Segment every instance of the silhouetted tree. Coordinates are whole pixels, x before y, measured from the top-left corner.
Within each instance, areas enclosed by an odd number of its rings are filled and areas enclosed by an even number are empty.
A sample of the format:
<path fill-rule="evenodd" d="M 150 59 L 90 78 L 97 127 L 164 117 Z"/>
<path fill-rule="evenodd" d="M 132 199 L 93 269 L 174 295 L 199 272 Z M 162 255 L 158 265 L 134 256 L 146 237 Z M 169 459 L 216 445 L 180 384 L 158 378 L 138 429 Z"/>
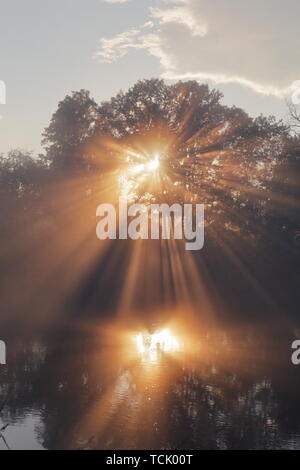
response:
<path fill-rule="evenodd" d="M 119 167 L 121 172 L 140 162 L 140 157 L 149 158 L 158 150 L 160 154 L 160 186 L 153 191 L 147 180 L 141 184 L 136 184 L 136 174 L 131 178 L 135 195 L 139 200 L 186 202 L 198 201 L 206 204 L 206 217 L 209 222 L 222 220 L 222 226 L 232 231 L 240 230 L 242 218 L 265 215 L 267 202 L 269 198 L 275 169 L 282 160 L 285 150 L 288 128 L 282 122 L 278 122 L 272 117 L 260 117 L 253 119 L 242 110 L 235 107 L 230 108 L 221 104 L 222 93 L 193 81 L 168 85 L 161 80 L 153 79 L 139 82 L 125 93 L 121 92 L 109 101 L 101 104 L 99 108 L 100 119 L 97 131 L 89 141 L 87 147 L 95 157 L 95 161 L 102 165 L 104 160 L 108 160 L 115 163 L 115 169 Z M 126 184 L 130 179 L 130 175 L 126 174 Z"/>
<path fill-rule="evenodd" d="M 84 165 L 84 158 L 83 150 L 87 140 L 94 134 L 99 118 L 98 107 L 95 101 L 90 96 L 88 90 L 81 90 L 66 96 L 64 100 L 59 103 L 57 111 L 53 115 L 49 127 L 44 130 L 42 142 L 46 149 L 46 153 L 47 159 L 54 168 L 65 169 L 69 170 L 74 169 L 81 169 Z"/>

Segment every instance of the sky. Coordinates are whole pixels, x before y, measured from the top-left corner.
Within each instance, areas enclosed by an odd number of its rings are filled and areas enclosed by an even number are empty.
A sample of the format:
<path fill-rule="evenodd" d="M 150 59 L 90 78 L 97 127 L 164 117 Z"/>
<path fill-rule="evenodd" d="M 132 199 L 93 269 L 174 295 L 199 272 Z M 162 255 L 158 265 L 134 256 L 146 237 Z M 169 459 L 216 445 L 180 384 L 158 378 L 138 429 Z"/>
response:
<path fill-rule="evenodd" d="M 141 79 L 160 77 L 171 83 L 176 80 L 194 79 L 220 89 L 224 94 L 223 104 L 240 106 L 253 116 L 274 114 L 277 118 L 287 118 L 286 101 L 291 94 L 293 83 L 300 79 L 300 65 L 299 56 L 300 36 L 299 32 L 300 0 L 251 0 L 98 0 L 9 0 L 0 5 L 0 80 L 6 84 L 6 104 L 0 104 L 0 153 L 15 148 L 30 150 L 36 153 L 41 152 L 41 136 L 60 100 L 73 91 L 86 87 L 97 102 L 107 100 L 121 89 L 125 90 Z"/>

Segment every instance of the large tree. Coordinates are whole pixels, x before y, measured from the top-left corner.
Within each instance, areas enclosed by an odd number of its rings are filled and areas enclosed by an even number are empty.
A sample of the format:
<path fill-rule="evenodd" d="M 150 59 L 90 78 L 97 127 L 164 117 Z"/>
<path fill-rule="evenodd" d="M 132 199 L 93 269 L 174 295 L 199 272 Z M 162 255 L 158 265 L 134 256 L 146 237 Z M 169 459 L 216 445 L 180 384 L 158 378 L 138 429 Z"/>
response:
<path fill-rule="evenodd" d="M 194 81 L 180 82 L 168 86 L 163 80 L 153 79 L 138 82 L 126 92 L 122 91 L 108 101 L 97 105 L 86 90 L 74 92 L 60 103 L 44 135 L 47 157 L 53 167 L 69 169 L 79 168 L 99 170 L 102 176 L 112 177 L 111 188 L 115 182 L 116 192 L 125 193 L 132 200 L 176 202 L 201 202 L 206 204 L 206 220 L 208 224 L 214 223 L 231 232 L 239 232 L 241 227 L 251 231 L 251 223 L 258 217 L 265 217 L 272 194 L 275 171 L 282 161 L 288 144 L 287 126 L 271 117 L 250 118 L 241 108 L 223 106 L 220 92 Z M 146 174 L 147 162 L 154 158 L 160 159 L 155 178 Z"/>
<path fill-rule="evenodd" d="M 287 127 L 273 118 L 260 116 L 254 120 L 239 108 L 225 106 L 221 103 L 222 93 L 193 81 L 168 85 L 161 80 L 154 79 L 139 82 L 125 93 L 121 93 L 99 107 L 101 125 L 94 137 L 93 154 L 98 155 L 99 163 L 104 159 L 110 159 L 125 176 L 126 186 L 132 179 L 131 192 L 137 199 L 201 202 L 206 204 L 207 213 L 206 218 L 208 223 L 218 220 L 229 230 L 239 230 L 244 213 L 246 219 L 250 214 L 260 216 L 265 213 L 267 203 L 270 197 L 275 168 L 279 165 L 286 150 L 287 138 Z M 159 154 L 160 163 L 159 172 L 159 184 L 151 184 L 151 178 L 140 178 L 136 171 L 130 178 L 130 167 L 151 159 L 155 152 Z M 110 136 L 108 143 L 103 139 L 103 135 Z"/>

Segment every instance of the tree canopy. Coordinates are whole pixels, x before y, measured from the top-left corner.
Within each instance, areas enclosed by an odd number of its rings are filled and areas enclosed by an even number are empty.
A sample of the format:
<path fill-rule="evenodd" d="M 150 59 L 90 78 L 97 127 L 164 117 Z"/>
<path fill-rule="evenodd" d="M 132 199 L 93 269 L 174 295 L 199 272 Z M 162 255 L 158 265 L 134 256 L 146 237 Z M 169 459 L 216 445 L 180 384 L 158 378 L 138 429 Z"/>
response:
<path fill-rule="evenodd" d="M 169 85 L 158 79 L 140 81 L 126 92 L 122 91 L 108 101 L 97 105 L 86 90 L 75 92 L 60 102 L 58 108 L 44 134 L 47 158 L 51 165 L 69 168 L 76 166 L 80 169 L 96 170 L 105 174 L 119 171 L 121 176 L 125 174 L 126 185 L 131 187 L 131 194 L 136 200 L 201 202 L 207 205 L 206 217 L 209 224 L 218 221 L 230 231 L 240 230 L 242 219 L 265 215 L 279 166 L 283 164 L 289 143 L 288 126 L 269 117 L 252 118 L 239 108 L 222 105 L 222 93 L 193 81 Z M 138 164 L 140 159 L 150 158 L 156 151 L 160 154 L 160 181 L 155 188 L 147 178 L 140 182 L 138 176 L 126 173 L 126 169 Z"/>

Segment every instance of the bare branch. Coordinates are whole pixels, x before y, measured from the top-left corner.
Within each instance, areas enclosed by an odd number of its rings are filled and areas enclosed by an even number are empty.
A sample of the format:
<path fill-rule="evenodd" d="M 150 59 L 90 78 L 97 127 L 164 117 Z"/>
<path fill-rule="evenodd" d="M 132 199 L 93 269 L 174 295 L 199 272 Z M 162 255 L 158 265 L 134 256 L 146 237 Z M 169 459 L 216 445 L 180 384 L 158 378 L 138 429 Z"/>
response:
<path fill-rule="evenodd" d="M 287 103 L 288 106 L 290 122 L 290 127 L 297 132 L 298 131 L 300 131 L 300 107 L 290 102 Z"/>

